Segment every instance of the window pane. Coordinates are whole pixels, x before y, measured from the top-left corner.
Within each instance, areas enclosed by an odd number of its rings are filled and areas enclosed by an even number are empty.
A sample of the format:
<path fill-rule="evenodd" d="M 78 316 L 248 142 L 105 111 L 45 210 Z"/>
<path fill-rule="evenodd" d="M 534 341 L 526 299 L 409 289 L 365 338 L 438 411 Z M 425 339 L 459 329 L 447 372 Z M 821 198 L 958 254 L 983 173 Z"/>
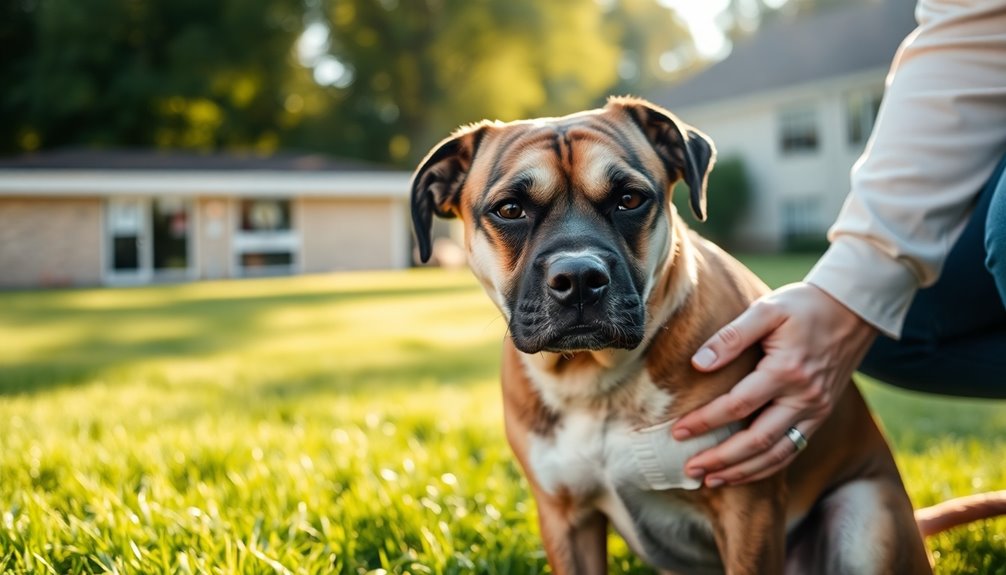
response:
<path fill-rule="evenodd" d="M 293 264 L 293 254 L 290 252 L 249 252 L 241 254 L 241 265 L 246 268 L 251 268 L 281 266 L 288 266 Z"/>
<path fill-rule="evenodd" d="M 817 115 L 814 108 L 804 107 L 795 107 L 782 111 L 779 118 L 780 132 L 780 147 L 783 153 L 806 152 L 816 151 L 818 147 L 818 136 Z"/>
<path fill-rule="evenodd" d="M 867 139 L 863 129 L 866 123 L 864 115 L 865 112 L 863 99 L 853 95 L 848 101 L 847 109 L 848 119 L 848 140 L 850 144 L 861 144 Z"/>
<path fill-rule="evenodd" d="M 824 228 L 820 214 L 820 202 L 818 198 L 809 197 L 805 198 L 792 198 L 784 200 L 782 204 L 783 212 L 783 233 L 788 237 L 819 233 L 823 232 Z"/>
<path fill-rule="evenodd" d="M 291 229 L 291 213 L 290 200 L 276 199 L 250 199 L 241 201 L 241 230 L 251 232 L 285 231 Z"/>
<path fill-rule="evenodd" d="M 173 199 L 158 199 L 153 203 L 152 216 L 153 250 L 153 261 L 154 269 L 160 270 L 167 269 L 186 269 L 188 265 L 188 207 L 185 200 Z"/>
<path fill-rule="evenodd" d="M 131 271 L 139 269 L 139 253 L 138 236 L 133 235 L 127 236 L 115 236 L 113 239 L 113 269 L 117 271 Z"/>
<path fill-rule="evenodd" d="M 858 146 L 865 144 L 870 135 L 878 113 L 883 93 L 881 88 L 862 90 L 850 93 L 846 98 L 846 112 L 848 141 L 850 145 Z"/>

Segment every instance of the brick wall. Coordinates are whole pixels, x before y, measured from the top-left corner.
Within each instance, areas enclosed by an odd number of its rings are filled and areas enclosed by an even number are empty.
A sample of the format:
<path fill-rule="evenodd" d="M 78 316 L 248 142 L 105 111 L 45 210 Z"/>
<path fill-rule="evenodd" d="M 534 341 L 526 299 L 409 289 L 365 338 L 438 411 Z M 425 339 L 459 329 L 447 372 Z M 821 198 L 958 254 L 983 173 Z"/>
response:
<path fill-rule="evenodd" d="M 0 198 L 0 287 L 17 288 L 80 285 L 93 285 L 101 283 L 103 201 L 99 198 Z"/>

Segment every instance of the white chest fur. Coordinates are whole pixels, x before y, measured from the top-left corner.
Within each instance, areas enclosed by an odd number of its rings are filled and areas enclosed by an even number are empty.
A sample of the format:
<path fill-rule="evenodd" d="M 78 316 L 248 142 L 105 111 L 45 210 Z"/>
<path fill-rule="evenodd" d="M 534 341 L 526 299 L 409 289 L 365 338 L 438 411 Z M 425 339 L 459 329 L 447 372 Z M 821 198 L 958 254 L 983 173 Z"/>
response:
<path fill-rule="evenodd" d="M 545 491 L 553 494 L 564 489 L 576 499 L 592 499 L 611 487 L 625 483 L 632 484 L 642 480 L 631 451 L 629 436 L 632 431 L 625 422 L 608 420 L 597 412 L 572 411 L 564 413 L 552 437 L 531 436 L 530 462 L 540 485 Z"/>
<path fill-rule="evenodd" d="M 532 434 L 530 442 L 530 464 L 538 482 L 545 491 L 554 494 L 562 489 L 578 500 L 592 499 L 612 489 L 632 489 L 642 491 L 661 491 L 671 489 L 697 489 L 701 483 L 684 475 L 684 464 L 689 457 L 722 441 L 731 433 L 727 430 L 720 430 L 685 441 L 675 440 L 670 433 L 671 421 L 640 429 L 623 419 L 595 411 L 571 410 L 563 414 L 551 437 L 545 437 Z"/>
<path fill-rule="evenodd" d="M 565 409 L 551 436 L 532 435 L 530 439 L 530 466 L 541 488 L 552 494 L 564 491 L 585 510 L 598 509 L 605 513 L 632 548 L 643 557 L 651 556 L 654 549 L 640 538 L 640 531 L 663 538 L 679 538 L 681 532 L 697 525 L 707 529 L 707 522 L 673 495 L 675 490 L 699 488 L 700 482 L 684 475 L 684 463 L 690 456 L 723 441 L 731 432 L 723 430 L 681 442 L 670 436 L 670 421 L 640 429 L 616 409 Z"/>

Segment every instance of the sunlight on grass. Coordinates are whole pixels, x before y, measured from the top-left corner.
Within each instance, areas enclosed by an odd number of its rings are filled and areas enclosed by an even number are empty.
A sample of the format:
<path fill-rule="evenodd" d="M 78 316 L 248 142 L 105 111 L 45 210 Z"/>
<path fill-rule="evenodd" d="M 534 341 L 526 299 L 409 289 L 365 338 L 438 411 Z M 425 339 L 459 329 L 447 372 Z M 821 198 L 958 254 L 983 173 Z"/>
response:
<path fill-rule="evenodd" d="M 0 553 L 0 573 L 380 573 L 537 573 L 546 571 L 532 503 L 503 438 L 498 385 L 499 348 L 506 328 L 469 273 L 416 270 L 147 287 L 4 294 L 0 312 Z M 907 394 L 864 381 L 863 386 L 893 442 L 913 499 L 921 505 L 980 490 L 1006 488 L 1006 413 L 1001 404 L 947 401 Z M 1005 523 L 998 521 L 965 527 L 931 540 L 940 573 L 1006 573 Z M 749 263 L 773 284 L 798 279 L 812 259 L 755 258 Z M 650 573 L 613 537 L 612 564 L 614 573 Z"/>

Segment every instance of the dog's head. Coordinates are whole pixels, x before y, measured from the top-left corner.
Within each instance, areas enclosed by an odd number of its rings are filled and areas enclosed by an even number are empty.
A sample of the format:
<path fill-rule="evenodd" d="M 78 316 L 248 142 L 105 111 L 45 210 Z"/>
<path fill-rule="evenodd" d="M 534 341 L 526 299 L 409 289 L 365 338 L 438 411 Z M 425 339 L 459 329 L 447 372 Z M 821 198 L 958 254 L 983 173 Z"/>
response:
<path fill-rule="evenodd" d="M 683 179 L 690 189 L 691 208 L 699 219 L 704 219 L 706 178 L 716 155 L 709 138 L 657 107 L 637 98 L 612 98 L 604 108 L 558 118 L 501 123 L 482 122 L 462 129 L 436 146 L 421 163 L 412 180 L 412 218 L 422 261 L 431 257 L 431 216 L 463 219 L 470 267 L 507 319 L 515 347 L 528 354 L 543 351 L 566 352 L 612 348 L 633 349 L 643 341 L 647 296 L 670 254 L 672 224 L 670 194 L 675 183 Z"/>

